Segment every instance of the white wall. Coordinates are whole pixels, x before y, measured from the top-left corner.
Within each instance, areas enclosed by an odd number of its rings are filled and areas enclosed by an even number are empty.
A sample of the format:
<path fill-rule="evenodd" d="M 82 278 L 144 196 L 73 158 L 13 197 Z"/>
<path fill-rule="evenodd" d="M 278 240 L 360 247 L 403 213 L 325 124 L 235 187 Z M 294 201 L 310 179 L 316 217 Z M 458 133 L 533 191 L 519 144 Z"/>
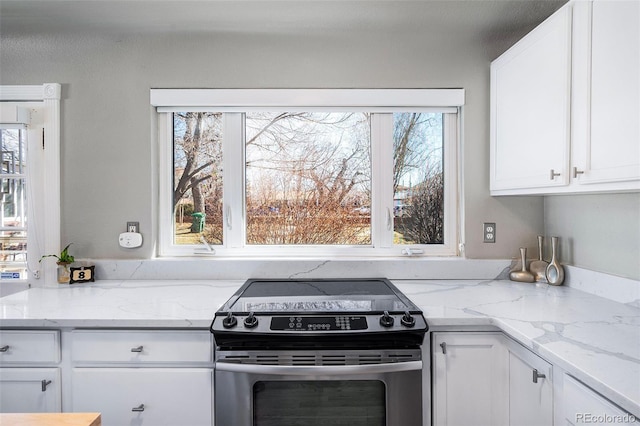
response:
<path fill-rule="evenodd" d="M 616 275 L 640 281 L 640 194 L 630 194 L 611 194 L 556 196 L 545 197 L 545 228 L 547 235 L 560 236 L 560 262 L 592 270 Z"/>
<path fill-rule="evenodd" d="M 496 46 L 480 41 L 457 40 L 455 36 L 429 41 L 416 32 L 379 33 L 371 31 L 355 34 L 346 32 L 309 35 L 237 34 L 229 33 L 108 36 L 93 35 L 3 34 L 0 40 L 1 56 L 0 84 L 36 84 L 57 81 L 63 85 L 62 118 L 62 243 L 73 242 L 76 256 L 87 258 L 148 258 L 153 255 L 155 190 L 154 114 L 149 105 L 149 88 L 459 88 L 466 88 L 467 102 L 464 112 L 464 202 L 466 255 L 471 258 L 514 258 L 520 246 L 535 248 L 537 234 L 543 232 L 543 199 L 539 197 L 490 197 L 488 168 L 489 110 L 489 62 L 496 57 Z M 145 245 L 136 251 L 118 248 L 117 235 L 124 230 L 127 221 L 139 221 L 145 238 Z M 497 222 L 497 243 L 482 244 L 482 221 Z M 501 39 L 493 41 L 503 48 L 513 42 Z"/>

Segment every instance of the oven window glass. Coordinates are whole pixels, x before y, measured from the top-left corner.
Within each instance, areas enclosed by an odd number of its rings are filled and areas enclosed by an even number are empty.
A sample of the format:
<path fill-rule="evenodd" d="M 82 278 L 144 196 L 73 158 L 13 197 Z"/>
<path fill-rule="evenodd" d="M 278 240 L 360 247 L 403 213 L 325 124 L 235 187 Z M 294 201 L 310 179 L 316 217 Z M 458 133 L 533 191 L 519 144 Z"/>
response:
<path fill-rule="evenodd" d="M 318 426 L 322 425 L 343 426 L 386 426 L 385 400 L 385 386 L 383 382 L 374 380 L 350 381 L 315 381 L 263 381 L 255 383 L 253 391 L 254 409 L 253 426 Z"/>

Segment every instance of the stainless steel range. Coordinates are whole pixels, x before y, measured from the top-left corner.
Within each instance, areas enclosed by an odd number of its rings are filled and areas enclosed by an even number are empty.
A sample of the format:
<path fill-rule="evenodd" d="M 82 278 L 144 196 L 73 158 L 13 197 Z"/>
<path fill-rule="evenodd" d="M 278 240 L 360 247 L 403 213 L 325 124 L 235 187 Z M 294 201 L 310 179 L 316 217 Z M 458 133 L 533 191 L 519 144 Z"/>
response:
<path fill-rule="evenodd" d="M 215 412 L 216 426 L 292 426 L 296 425 L 377 426 L 418 426 L 422 424 L 422 387 L 423 379 L 421 347 L 428 326 L 420 310 L 387 279 L 360 279 L 276 280 L 252 279 L 247 281 L 215 315 L 211 328 L 216 343 L 215 364 Z"/>

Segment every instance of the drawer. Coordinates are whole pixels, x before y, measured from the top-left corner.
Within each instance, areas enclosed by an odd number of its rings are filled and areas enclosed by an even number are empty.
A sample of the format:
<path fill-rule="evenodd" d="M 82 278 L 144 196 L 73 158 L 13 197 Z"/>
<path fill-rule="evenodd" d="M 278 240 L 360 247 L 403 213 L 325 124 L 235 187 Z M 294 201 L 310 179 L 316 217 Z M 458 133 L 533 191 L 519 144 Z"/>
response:
<path fill-rule="evenodd" d="M 569 375 L 565 375 L 563 390 L 563 411 L 565 420 L 570 424 L 581 424 L 588 423 L 596 425 L 603 425 L 610 424 L 614 422 L 618 424 L 635 424 L 637 420 L 634 416 L 622 410 L 594 391 Z"/>
<path fill-rule="evenodd" d="M 190 426 L 211 426 L 213 415 L 212 411 L 213 399 L 213 370 L 209 368 L 74 368 L 72 373 L 71 412 L 101 412 L 103 426 L 141 425 Z"/>
<path fill-rule="evenodd" d="M 141 330 L 76 330 L 71 333 L 72 344 L 71 348 L 72 360 L 75 364 L 92 363 L 142 364 L 165 363 L 213 363 L 213 350 L 211 333 L 207 331 L 177 330 L 165 331 Z"/>
<path fill-rule="evenodd" d="M 58 330 L 2 330 L 0 333 L 0 364 L 4 365 L 11 364 L 43 364 L 58 363 L 60 360 L 60 335 Z"/>

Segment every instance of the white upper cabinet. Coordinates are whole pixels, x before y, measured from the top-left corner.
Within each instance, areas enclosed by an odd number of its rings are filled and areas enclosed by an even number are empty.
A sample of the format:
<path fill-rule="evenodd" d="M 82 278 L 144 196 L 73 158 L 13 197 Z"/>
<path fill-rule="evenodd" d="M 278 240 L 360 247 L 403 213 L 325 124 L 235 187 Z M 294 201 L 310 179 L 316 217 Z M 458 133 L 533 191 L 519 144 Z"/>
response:
<path fill-rule="evenodd" d="M 568 183 L 570 125 L 571 37 L 571 8 L 565 6 L 492 63 L 491 72 L 491 189 L 496 190 L 564 185 Z"/>
<path fill-rule="evenodd" d="M 640 2 L 624 0 L 571 1 L 491 64 L 491 195 L 570 193 L 605 191 L 640 191 Z"/>
<path fill-rule="evenodd" d="M 578 183 L 589 184 L 604 182 L 619 182 L 637 180 L 640 176 L 640 1 L 621 1 L 597 0 L 592 2 L 579 2 L 574 5 L 576 19 L 574 42 L 574 151 L 572 156 L 575 176 Z"/>

